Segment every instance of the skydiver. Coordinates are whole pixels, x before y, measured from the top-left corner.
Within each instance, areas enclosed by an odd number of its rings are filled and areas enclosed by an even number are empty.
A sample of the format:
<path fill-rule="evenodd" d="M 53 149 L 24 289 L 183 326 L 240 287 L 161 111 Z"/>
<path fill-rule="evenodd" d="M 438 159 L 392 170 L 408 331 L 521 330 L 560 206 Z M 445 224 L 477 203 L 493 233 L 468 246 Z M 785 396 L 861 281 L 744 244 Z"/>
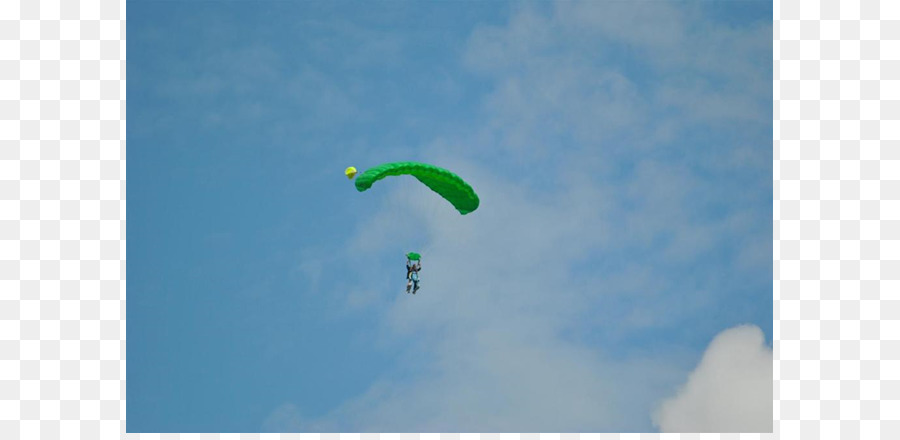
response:
<path fill-rule="evenodd" d="M 421 260 L 417 260 L 417 263 L 412 263 L 408 258 L 407 265 L 407 280 L 408 280 L 406 288 L 407 293 L 410 293 L 410 289 L 412 288 L 412 293 L 415 294 L 419 288 L 419 277 L 418 273 L 421 269 Z"/>

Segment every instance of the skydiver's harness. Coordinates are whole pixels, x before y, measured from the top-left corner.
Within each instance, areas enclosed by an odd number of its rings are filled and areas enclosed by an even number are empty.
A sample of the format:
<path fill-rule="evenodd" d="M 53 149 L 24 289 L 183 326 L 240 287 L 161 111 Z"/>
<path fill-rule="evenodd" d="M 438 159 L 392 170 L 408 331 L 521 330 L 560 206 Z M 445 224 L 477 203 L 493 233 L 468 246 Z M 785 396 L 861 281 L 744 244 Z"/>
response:
<path fill-rule="evenodd" d="M 419 270 L 416 265 L 417 264 L 411 264 L 408 260 L 407 267 L 407 279 L 416 282 L 418 282 L 418 270 Z"/>

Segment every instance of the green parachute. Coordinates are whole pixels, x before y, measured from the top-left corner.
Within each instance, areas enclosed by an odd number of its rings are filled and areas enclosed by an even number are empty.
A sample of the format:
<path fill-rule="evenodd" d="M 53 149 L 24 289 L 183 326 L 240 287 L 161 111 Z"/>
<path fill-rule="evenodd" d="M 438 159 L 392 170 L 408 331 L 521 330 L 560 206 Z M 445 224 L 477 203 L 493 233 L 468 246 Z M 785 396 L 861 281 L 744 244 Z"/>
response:
<path fill-rule="evenodd" d="M 367 190 L 377 181 L 389 176 L 410 175 L 414 177 L 452 204 L 460 214 L 465 215 L 477 209 L 480 203 L 479 198 L 471 186 L 455 174 L 445 169 L 432 165 L 416 162 L 393 162 L 380 165 L 369 169 L 356 177 L 355 185 L 358 191 L 362 192 Z M 353 174 L 357 171 L 353 168 Z M 348 177 L 352 178 L 348 171 Z"/>

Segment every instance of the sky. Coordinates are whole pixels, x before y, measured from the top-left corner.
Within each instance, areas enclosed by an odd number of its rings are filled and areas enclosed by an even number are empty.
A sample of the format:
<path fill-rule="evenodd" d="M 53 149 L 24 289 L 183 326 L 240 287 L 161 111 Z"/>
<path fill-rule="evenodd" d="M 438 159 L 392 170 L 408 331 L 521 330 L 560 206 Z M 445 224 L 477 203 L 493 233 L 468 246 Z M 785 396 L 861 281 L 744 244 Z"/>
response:
<path fill-rule="evenodd" d="M 589 432 L 770 431 L 772 426 L 772 4 L 764 1 L 398 2 L 128 1 L 128 123 L 127 432 Z M 447 167 L 473 186 L 482 201 L 479 209 L 465 216 L 409 176 L 386 179 L 360 194 L 342 172 L 349 165 L 361 170 L 401 159 Z M 407 251 L 422 253 L 422 288 L 416 296 L 404 294 Z"/>

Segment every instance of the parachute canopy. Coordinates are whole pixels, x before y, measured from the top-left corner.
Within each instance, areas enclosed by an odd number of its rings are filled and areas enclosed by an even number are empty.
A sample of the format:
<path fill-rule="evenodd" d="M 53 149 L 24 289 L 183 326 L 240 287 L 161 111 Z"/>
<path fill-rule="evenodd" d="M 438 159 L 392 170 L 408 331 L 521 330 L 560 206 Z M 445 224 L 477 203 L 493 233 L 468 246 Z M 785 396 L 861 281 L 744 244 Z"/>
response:
<path fill-rule="evenodd" d="M 414 261 L 420 260 L 420 258 L 421 258 L 419 254 L 414 252 L 411 252 L 406 255 L 409 260 Z"/>
<path fill-rule="evenodd" d="M 367 190 L 377 181 L 389 176 L 410 175 L 414 177 L 452 204 L 462 216 L 477 209 L 480 202 L 478 196 L 469 184 L 455 174 L 445 169 L 424 163 L 412 162 L 391 162 L 369 169 L 357 176 L 355 184 L 358 191 L 362 192 Z"/>

